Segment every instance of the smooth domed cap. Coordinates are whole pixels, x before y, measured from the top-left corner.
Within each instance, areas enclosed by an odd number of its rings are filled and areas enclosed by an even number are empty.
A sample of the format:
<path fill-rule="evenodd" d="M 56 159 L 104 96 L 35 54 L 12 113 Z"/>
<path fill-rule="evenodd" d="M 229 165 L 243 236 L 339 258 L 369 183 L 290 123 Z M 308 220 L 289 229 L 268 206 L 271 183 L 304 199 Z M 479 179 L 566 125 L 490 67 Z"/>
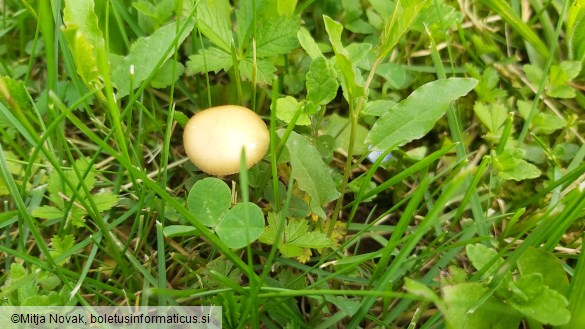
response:
<path fill-rule="evenodd" d="M 185 150 L 191 161 L 200 169 L 209 174 L 216 175 L 226 175 L 240 172 L 240 157 L 242 148 L 245 147 L 247 169 L 260 161 L 267 152 L 269 144 L 269 134 L 266 124 L 256 113 L 244 107 L 232 105 L 225 105 L 204 110 L 193 116 L 185 126 L 183 137 Z"/>

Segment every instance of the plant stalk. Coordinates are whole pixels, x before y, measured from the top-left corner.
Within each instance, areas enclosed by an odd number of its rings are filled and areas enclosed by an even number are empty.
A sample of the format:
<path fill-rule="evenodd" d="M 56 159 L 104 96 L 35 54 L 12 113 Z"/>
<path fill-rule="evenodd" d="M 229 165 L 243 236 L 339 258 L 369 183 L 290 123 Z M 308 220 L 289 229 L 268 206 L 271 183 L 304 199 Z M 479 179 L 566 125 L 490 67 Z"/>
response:
<path fill-rule="evenodd" d="M 375 73 L 383 58 L 377 58 L 373 64 L 370 71 L 363 88 L 363 96 L 359 97 L 355 109 L 353 105 L 354 101 L 350 96 L 349 103 L 349 107 L 351 120 L 350 125 L 350 136 L 346 161 L 344 168 L 344 173 L 340 191 L 341 195 L 337 200 L 331 223 L 327 231 L 327 236 L 331 237 L 332 234 L 337 221 L 339 217 L 344 197 L 349 181 L 349 177 L 351 172 L 355 140 L 356 136 L 359 114 L 364 105 L 364 99 L 367 99 L 370 84 L 373 79 Z"/>

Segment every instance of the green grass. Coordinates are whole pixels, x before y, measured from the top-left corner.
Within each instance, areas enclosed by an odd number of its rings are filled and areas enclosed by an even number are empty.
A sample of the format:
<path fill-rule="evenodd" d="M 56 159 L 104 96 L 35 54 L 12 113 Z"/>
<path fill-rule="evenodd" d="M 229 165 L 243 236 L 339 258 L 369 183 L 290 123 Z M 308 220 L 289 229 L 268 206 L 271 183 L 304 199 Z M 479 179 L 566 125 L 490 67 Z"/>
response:
<path fill-rule="evenodd" d="M 228 0 L 174 1 L 78 1 L 2 2 L 0 32 L 0 305 L 220 305 L 225 328 L 577 328 L 585 326 L 585 261 L 582 256 L 585 158 L 582 117 L 584 105 L 583 1 L 401 1 L 236 1 L 230 8 Z M 187 160 L 181 141 L 186 120 L 200 110 L 227 103 L 249 107 L 266 121 L 271 136 L 269 151 L 262 162 L 238 174 L 217 178 L 228 186 L 236 204 L 250 202 L 262 210 L 266 226 L 261 236 L 250 236 L 250 229 L 241 227 L 247 246 L 237 249 L 199 219 L 187 198 L 195 184 L 208 176 Z M 221 192 L 208 191 L 198 198 L 216 199 Z M 372 149 L 382 152 L 380 158 L 366 159 Z"/>

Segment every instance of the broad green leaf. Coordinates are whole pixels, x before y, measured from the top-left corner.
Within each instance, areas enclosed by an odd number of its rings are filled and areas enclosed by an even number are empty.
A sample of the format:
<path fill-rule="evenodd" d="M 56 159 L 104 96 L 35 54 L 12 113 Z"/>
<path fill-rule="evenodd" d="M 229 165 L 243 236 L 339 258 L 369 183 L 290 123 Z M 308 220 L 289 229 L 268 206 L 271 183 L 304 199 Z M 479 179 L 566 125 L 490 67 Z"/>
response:
<path fill-rule="evenodd" d="M 298 273 L 294 271 L 290 268 L 282 268 L 276 276 L 279 283 L 281 287 L 287 287 L 288 289 L 299 290 L 305 289 L 307 285 L 306 278 L 299 278 Z M 299 328 L 295 326 L 294 328 Z"/>
<path fill-rule="evenodd" d="M 197 219 L 206 226 L 215 227 L 220 221 L 231 205 L 231 195 L 230 188 L 222 180 L 212 177 L 208 177 L 196 182 L 190 190 L 187 200 L 189 211 L 194 214 Z"/>
<path fill-rule="evenodd" d="M 353 300 L 346 297 L 339 296 L 325 295 L 323 298 L 328 302 L 334 304 L 339 310 L 338 314 L 342 314 L 343 316 L 350 317 L 354 315 L 359 309 L 361 305 L 360 301 Z"/>
<path fill-rule="evenodd" d="M 565 85 L 559 85 L 557 86 L 552 86 L 547 90 L 547 94 L 551 97 L 565 99 L 574 98 L 576 95 L 576 91 L 572 87 Z"/>
<path fill-rule="evenodd" d="M 347 0 L 341 0 L 340 3 L 343 9 L 346 13 L 344 18 L 345 22 L 349 22 L 354 20 L 363 15 L 363 10 L 362 5 L 359 1 Z"/>
<path fill-rule="evenodd" d="M 82 209 L 75 206 L 74 205 L 66 215 L 66 223 L 72 223 L 70 224 L 76 227 L 84 227 L 85 223 L 85 216 L 87 212 L 85 209 Z"/>
<path fill-rule="evenodd" d="M 301 113 L 295 124 L 300 125 L 306 126 L 311 124 L 311 121 L 304 109 L 304 104 L 299 102 L 294 98 L 290 96 L 285 96 L 287 97 L 277 99 L 277 111 L 276 115 L 278 119 L 290 124 L 293 118 L 298 111 L 301 111 Z"/>
<path fill-rule="evenodd" d="M 174 119 L 181 127 L 185 127 L 185 126 L 189 119 L 189 117 L 182 112 L 178 111 L 175 111 Z"/>
<path fill-rule="evenodd" d="M 444 314 L 448 329 L 470 328 L 477 329 L 505 329 L 516 328 L 519 326 L 521 318 L 516 311 L 492 296 L 483 302 L 483 299 L 488 290 L 483 284 L 474 282 L 448 286 L 443 287 L 443 298 L 446 308 Z M 474 312 L 469 312 L 470 309 L 480 305 Z"/>
<path fill-rule="evenodd" d="M 533 273 L 529 275 L 520 277 L 516 282 L 517 287 L 524 292 L 527 298 L 525 301 L 517 298 L 510 298 L 506 300 L 512 307 L 527 317 L 534 319 L 544 324 L 549 324 L 555 326 L 563 325 L 569 322 L 570 318 L 570 313 L 567 308 L 568 302 L 566 298 L 556 291 L 542 284 L 542 276 L 538 273 Z"/>
<path fill-rule="evenodd" d="M 78 30 L 80 32 L 85 35 L 91 45 L 95 47 L 103 47 L 105 44 L 102 33 L 98 25 L 98 18 L 94 11 L 95 4 L 93 0 L 65 0 L 65 7 L 63 13 L 63 20 L 66 26 L 75 26 Z"/>
<path fill-rule="evenodd" d="M 327 123 L 325 131 L 325 134 L 332 136 L 337 136 L 335 146 L 342 149 L 347 152 L 350 140 L 350 131 L 349 120 L 334 113 L 327 118 Z M 369 130 L 359 123 L 356 129 L 356 137 L 354 143 L 354 155 L 360 155 L 368 152 L 368 146 L 364 142 Z"/>
<path fill-rule="evenodd" d="M 175 38 L 177 46 L 181 44 L 190 33 L 194 26 L 193 19 L 188 21 L 174 22 L 166 25 L 158 29 L 150 36 L 141 38 L 132 44 L 129 54 L 125 57 L 112 61 L 112 79 L 118 90 L 118 97 L 122 97 L 128 95 L 130 91 L 130 82 L 131 66 L 133 66 L 134 76 L 134 89 L 140 87 L 140 83 L 147 79 L 156 68 L 160 60 L 168 60 L 172 55 L 172 51 L 166 52 L 170 47 L 175 44 Z M 175 32 L 181 28 L 186 23 L 186 27 L 178 37 Z"/>
<path fill-rule="evenodd" d="M 565 72 L 567 76 L 567 80 L 570 81 L 574 80 L 578 76 L 582 69 L 582 63 L 578 61 L 562 61 L 560 64 L 560 68 Z"/>
<path fill-rule="evenodd" d="M 271 85 L 274 74 L 276 68 L 272 62 L 272 61 L 265 59 L 257 59 L 256 83 L 260 84 Z M 253 63 L 251 58 L 247 57 L 246 59 L 239 62 L 239 68 L 241 76 L 244 80 L 252 81 Z"/>
<path fill-rule="evenodd" d="M 562 85 L 568 82 L 569 81 L 567 73 L 559 66 L 555 65 L 553 65 L 550 70 L 549 72 L 550 80 L 550 84 L 554 86 L 555 85 Z"/>
<path fill-rule="evenodd" d="M 368 19 L 368 23 L 375 29 L 377 30 L 381 30 L 384 24 L 384 20 L 383 19 L 374 9 L 370 8 L 369 8 L 367 9 L 366 10 L 366 15 Z"/>
<path fill-rule="evenodd" d="M 525 71 L 526 76 L 531 83 L 537 86 L 538 86 L 542 83 L 542 79 L 546 78 L 544 75 L 544 71 L 539 67 L 537 65 L 527 64 L 523 66 L 524 73 Z"/>
<path fill-rule="evenodd" d="M 263 195 L 265 200 L 269 201 L 270 205 L 273 209 L 277 207 L 276 205 L 283 205 L 286 199 L 286 195 L 287 193 L 285 185 L 281 182 L 278 182 L 278 195 L 279 199 L 277 201 L 272 186 L 266 185 Z"/>
<path fill-rule="evenodd" d="M 314 60 L 320 57 L 323 57 L 323 55 L 317 44 L 313 38 L 308 30 L 301 26 L 297 33 L 297 37 L 299 42 L 301 46 L 307 53 L 312 60 Z"/>
<path fill-rule="evenodd" d="M 483 273 L 482 277 L 485 278 L 489 275 L 493 275 L 493 270 L 497 269 L 504 263 L 503 259 L 499 258 L 497 253 L 494 249 L 490 248 L 478 243 L 479 244 L 470 244 L 466 246 L 466 253 L 474 268 L 478 271 L 483 269 Z M 488 269 L 484 269 L 484 267 L 491 263 Z"/>
<path fill-rule="evenodd" d="M 99 78 L 99 72 L 97 64 L 97 53 L 95 50 L 95 46 L 91 44 L 84 34 L 80 33 L 75 27 L 70 27 L 64 29 L 63 33 L 69 47 L 75 63 L 78 75 L 80 76 L 85 84 L 90 90 L 94 90 L 102 88 L 103 85 Z"/>
<path fill-rule="evenodd" d="M 563 68 L 557 65 L 553 65 L 550 69 L 549 74 L 549 86 L 547 86 L 547 94 L 552 97 L 559 98 L 574 98 L 576 94 L 574 89 L 567 85 L 570 81 L 568 73 L 563 70 Z"/>
<path fill-rule="evenodd" d="M 165 226 L 163 230 L 163 235 L 168 238 L 179 237 L 188 236 L 190 237 L 199 235 L 199 232 L 195 227 L 186 225 L 172 225 L 168 226 Z"/>
<path fill-rule="evenodd" d="M 281 1 L 277 1 L 277 8 L 279 15 L 287 17 L 292 16 L 294 13 L 298 0 L 279 0 Z"/>
<path fill-rule="evenodd" d="M 532 124 L 534 127 L 534 132 L 539 133 L 550 134 L 556 131 L 564 128 L 567 124 L 567 121 L 555 114 L 543 112 L 539 112 L 533 119 Z"/>
<path fill-rule="evenodd" d="M 336 147 L 336 141 L 331 135 L 325 134 L 321 134 L 323 135 L 318 136 L 316 142 L 315 140 L 315 145 L 325 162 L 328 163 L 333 159 L 333 153 Z M 305 216 L 300 216 L 303 217 Z"/>
<path fill-rule="evenodd" d="M 552 65 L 549 72 L 549 78 L 548 82 L 549 84 L 546 89 L 547 94 L 552 97 L 559 98 L 573 98 L 577 95 L 575 89 L 568 84 L 578 75 L 581 70 L 581 62 L 573 61 L 564 61 L 559 65 Z"/>
<path fill-rule="evenodd" d="M 481 102 L 476 102 L 473 109 L 476 115 L 480 120 L 487 128 L 489 132 L 486 137 L 488 139 L 492 141 L 498 141 L 500 138 L 504 128 L 504 125 L 508 115 L 507 110 L 504 105 L 499 102 L 488 104 Z"/>
<path fill-rule="evenodd" d="M 307 100 L 319 105 L 326 105 L 334 99 L 337 93 L 338 85 L 336 77 L 336 71 L 330 67 L 328 61 L 321 57 L 317 57 L 312 63 L 306 76 Z"/>
<path fill-rule="evenodd" d="M 21 81 L 13 79 L 7 76 L 0 76 L 0 102 L 5 106 L 7 111 L 9 110 L 29 131 L 22 132 L 29 135 L 27 139 L 32 143 L 34 140 L 31 135 L 35 130 L 28 122 L 24 113 L 32 113 L 33 106 L 30 100 L 25 84 Z M 9 128 L 14 127 L 15 123 L 10 121 L 0 110 L 0 128 Z"/>
<path fill-rule="evenodd" d="M 111 192 L 104 192 L 100 193 L 91 195 L 93 199 L 99 212 L 101 212 L 109 210 L 115 206 L 118 202 L 118 196 L 114 194 Z"/>
<path fill-rule="evenodd" d="M 172 84 L 177 81 L 179 77 L 183 75 L 185 68 L 180 62 L 176 62 L 172 59 L 163 64 L 150 82 L 151 86 L 154 88 L 164 88 Z M 174 64 L 174 71 L 173 73 L 173 62 Z"/>
<path fill-rule="evenodd" d="M 519 163 L 514 167 L 510 169 L 506 170 L 498 171 L 498 176 L 503 179 L 508 180 L 512 180 L 521 181 L 527 179 L 531 179 L 539 177 L 541 174 L 540 170 L 534 165 L 524 160 L 519 160 Z"/>
<path fill-rule="evenodd" d="M 526 303 L 540 294 L 544 291 L 543 279 L 541 273 L 532 273 L 520 276 L 516 281 L 509 281 L 509 286 L 513 285 L 515 287 L 511 290 L 515 293 L 511 298 L 520 303 Z"/>
<path fill-rule="evenodd" d="M 471 36 L 471 41 L 475 50 L 477 56 L 490 55 L 495 54 L 499 55 L 503 55 L 502 51 L 499 47 L 495 40 L 492 39 L 490 34 L 481 35 L 475 34 Z"/>
<path fill-rule="evenodd" d="M 538 112 L 534 117 L 531 123 L 531 128 L 535 133 L 539 133 L 550 134 L 557 130 L 561 129 L 565 127 L 567 123 L 564 119 L 555 114 L 544 112 Z M 531 104 L 529 102 L 518 100 L 517 103 L 518 110 L 522 118 L 527 119 L 529 116 L 531 108 Z"/>
<path fill-rule="evenodd" d="M 529 247 L 522 255 L 517 262 L 518 269 L 522 275 L 528 275 L 534 273 L 541 273 L 543 280 L 543 284 L 567 297 L 569 293 L 569 282 L 561 261 L 551 253 L 545 250 L 532 247 Z"/>
<path fill-rule="evenodd" d="M 497 169 L 502 170 L 507 170 L 511 169 L 519 164 L 520 160 L 524 158 L 525 152 L 523 149 L 514 147 L 507 148 L 495 158 L 494 164 Z"/>
<path fill-rule="evenodd" d="M 445 311 L 440 298 L 430 287 L 417 281 L 413 280 L 409 278 L 405 278 L 404 289 L 406 289 L 409 293 L 417 295 L 422 297 L 429 301 L 431 301 L 437 305 L 442 311 Z"/>
<path fill-rule="evenodd" d="M 517 103 L 518 112 L 522 118 L 527 119 L 529 116 L 531 108 L 531 104 L 530 103 L 526 101 L 518 100 Z"/>
<path fill-rule="evenodd" d="M 507 148 L 500 154 L 494 157 L 494 165 L 498 171 L 498 176 L 503 179 L 521 181 L 527 179 L 531 179 L 539 177 L 541 174 L 540 170 L 534 165 L 524 160 L 525 154 L 524 150 L 517 148 Z"/>
<path fill-rule="evenodd" d="M 82 198 L 86 198 L 85 189 L 80 184 L 79 178 L 73 169 L 71 168 L 64 170 L 65 178 L 61 177 L 57 171 L 53 171 L 49 176 L 48 183 L 49 198 L 61 209 L 64 209 L 65 199 L 72 200 L 76 195 Z M 87 188 L 88 192 L 92 190 L 95 184 L 95 172 L 90 167 L 89 158 L 80 158 L 74 162 L 81 177 L 84 177 L 83 183 Z M 67 180 L 77 189 L 75 193 L 73 191 L 63 180 L 64 178 Z"/>
<path fill-rule="evenodd" d="M 102 212 L 110 209 L 117 204 L 117 196 L 110 192 L 104 192 L 87 196 L 85 190 L 92 191 L 96 181 L 95 177 L 96 175 L 93 169 L 90 165 L 89 159 L 84 157 L 76 160 L 74 164 L 80 176 L 71 168 L 65 168 L 63 177 L 55 170 L 49 175 L 47 187 L 49 194 L 49 199 L 53 202 L 55 206 L 45 206 L 35 209 L 32 213 L 35 217 L 51 219 L 64 218 L 66 225 L 73 225 L 77 227 L 83 227 L 85 221 L 84 217 L 88 211 L 82 206 L 80 201 L 91 197 L 95 203 L 99 212 Z M 65 181 L 69 181 L 76 191 L 74 191 Z M 79 181 L 82 176 L 83 182 Z"/>
<path fill-rule="evenodd" d="M 232 55 L 216 47 L 210 47 L 205 49 L 200 50 L 198 54 L 189 56 L 189 60 L 187 64 L 186 74 L 191 75 L 201 73 L 210 72 L 212 71 L 217 74 L 221 70 L 227 71 L 233 64 Z"/>
<path fill-rule="evenodd" d="M 28 93 L 25 86 L 24 81 L 16 80 L 8 76 L 0 75 L 0 102 L 8 108 L 12 108 L 17 107 L 22 111 L 27 111 L 32 109 L 32 105 L 29 100 Z M 5 119 L 2 115 L 0 123 L 5 124 Z"/>
<path fill-rule="evenodd" d="M 465 66 L 470 76 L 480 81 L 479 82 L 474 89 L 478 96 L 479 100 L 489 103 L 498 99 L 502 98 L 506 96 L 506 91 L 498 87 L 500 78 L 497 71 L 492 67 L 487 67 L 480 75 L 479 69 L 474 66 L 470 64 L 466 64 Z"/>
<path fill-rule="evenodd" d="M 526 64 L 523 68 L 529 81 L 538 87 L 544 79 L 546 86 L 545 91 L 549 96 L 559 98 L 571 98 L 575 97 L 575 90 L 571 87 L 567 85 L 572 79 L 569 79 L 569 72 L 567 72 L 560 66 L 556 65 L 552 65 L 548 76 L 544 76 L 544 71 L 539 66 Z M 572 62 L 564 62 L 567 70 L 570 71 L 571 77 L 573 77 L 578 68 L 573 65 Z"/>
<path fill-rule="evenodd" d="M 283 80 L 283 89 L 284 89 L 283 93 L 289 95 L 294 95 L 301 94 L 305 89 L 306 76 L 307 69 L 304 67 L 296 67 L 296 65 L 290 65 L 289 68 L 289 72 L 285 73 Z M 298 56 L 299 59 L 304 56 Z"/>
<path fill-rule="evenodd" d="M 372 45 L 368 43 L 361 43 L 355 42 L 349 44 L 346 48 L 348 55 L 348 57 L 351 62 L 356 64 L 363 61 L 368 59 L 366 58 L 371 54 Z"/>
<path fill-rule="evenodd" d="M 303 218 L 308 216 L 311 210 L 307 202 L 303 199 L 299 197 L 293 196 L 290 201 L 289 206 L 287 209 L 286 216 L 293 217 Z"/>
<path fill-rule="evenodd" d="M 279 239 L 278 248 L 285 257 L 302 257 L 307 251 L 307 249 L 318 249 L 333 246 L 333 241 L 320 231 L 309 231 L 309 222 L 305 219 L 290 219 L 286 222 L 280 241 Z M 271 245 L 276 241 L 278 231 L 277 216 L 273 213 L 269 213 L 268 218 L 268 224 L 259 238 L 259 241 Z"/>
<path fill-rule="evenodd" d="M 464 283 L 467 281 L 467 273 L 464 269 L 460 268 L 455 265 L 450 265 L 448 268 L 449 275 L 445 278 L 445 282 L 450 285 Z"/>
<path fill-rule="evenodd" d="M 61 283 L 59 276 L 51 272 L 45 271 L 40 271 L 37 276 L 37 280 L 42 289 L 46 291 L 51 291 L 56 290 L 56 289 Z"/>
<path fill-rule="evenodd" d="M 213 288 L 221 288 L 225 287 L 225 283 L 220 280 L 218 280 L 216 275 L 218 274 L 231 281 L 238 285 L 241 283 L 241 273 L 239 269 L 231 262 L 222 257 L 217 257 L 205 265 L 205 268 L 202 273 L 204 281 L 207 285 L 206 289 Z"/>
<path fill-rule="evenodd" d="M 370 5 L 371 4 L 373 8 L 380 16 L 385 17 L 389 17 L 393 14 L 392 13 L 395 3 L 385 0 L 369 0 Z"/>
<path fill-rule="evenodd" d="M 17 176 L 22 169 L 22 162 L 20 162 L 18 157 L 13 152 L 9 151 L 4 151 L 4 155 L 7 161 L 8 167 L 8 171 L 12 174 Z M 0 180 L 1 182 L 1 177 Z"/>
<path fill-rule="evenodd" d="M 298 47 L 299 43 L 297 39 L 297 32 L 299 28 L 300 20 L 298 16 L 286 17 L 282 16 L 280 17 L 273 17 L 269 19 L 263 19 L 257 31 L 256 44 L 256 53 L 258 57 L 267 57 L 277 55 L 286 54 Z"/>
<path fill-rule="evenodd" d="M 153 18 L 157 16 L 156 13 L 156 7 L 151 3 L 147 1 L 143 0 L 139 0 L 132 3 L 132 7 L 133 7 L 143 14 L 149 16 Z"/>
<path fill-rule="evenodd" d="M 334 50 L 336 62 L 342 77 L 342 87 L 344 87 L 344 91 L 347 99 L 351 101 L 363 95 L 363 89 L 357 81 L 356 78 L 361 76 L 356 66 L 349 58 L 349 53 L 343 46 L 341 40 L 341 35 L 343 30 L 343 26 L 329 17 L 325 15 L 323 17 L 327 33 L 329 37 L 329 40 Z"/>
<path fill-rule="evenodd" d="M 19 305 L 19 295 L 21 295 L 19 292 L 20 289 L 35 289 L 34 280 L 27 280 L 27 272 L 25 268 L 19 263 L 14 262 L 10 264 L 10 268 L 7 274 L 7 278 L 4 282 L 2 286 L 0 286 L 0 293 L 7 301 L 9 305 Z M 32 295 L 36 294 L 36 290 L 31 291 Z M 0 306 L 5 304 L 1 303 L 0 302 Z M 15 292 L 14 289 L 18 289 Z"/>
<path fill-rule="evenodd" d="M 427 6 L 421 10 L 414 23 L 412 25 L 410 29 L 424 33 L 426 27 L 433 35 L 433 37 L 438 37 L 443 38 L 449 30 L 454 29 L 462 22 L 463 15 L 460 11 L 442 1 L 438 1 L 431 6 Z"/>
<path fill-rule="evenodd" d="M 312 101 L 308 100 L 304 102 L 304 110 L 309 116 L 314 115 L 318 112 L 321 108 L 314 104 Z"/>
<path fill-rule="evenodd" d="M 15 281 L 22 279 L 27 275 L 27 272 L 25 268 L 21 264 L 17 263 L 11 263 L 10 266 L 10 270 L 8 274 L 9 275 L 9 279 L 14 282 Z"/>
<path fill-rule="evenodd" d="M 421 146 L 410 150 L 406 152 L 406 156 L 410 159 L 417 161 L 419 161 L 423 160 L 426 156 L 428 152 L 428 147 L 426 146 Z"/>
<path fill-rule="evenodd" d="M 66 0 L 63 17 L 64 25 L 63 32 L 69 46 L 77 68 L 77 72 L 91 91 L 102 87 L 97 64 L 99 54 L 99 50 L 105 48 L 105 42 L 101 31 L 98 24 L 98 18 L 94 11 L 94 0 Z"/>
<path fill-rule="evenodd" d="M 566 162 L 573 160 L 579 149 L 579 145 L 572 143 L 561 143 L 554 146 L 553 153 L 556 158 L 562 161 L 568 161 Z"/>
<path fill-rule="evenodd" d="M 10 272 L 11 284 L 15 284 L 18 288 L 17 289 L 18 302 L 19 300 L 22 304 L 27 298 L 38 295 L 39 291 L 39 288 L 33 273 L 29 273 L 22 265 L 16 263 L 12 263 L 10 268 Z"/>
<path fill-rule="evenodd" d="M 57 292 L 53 291 L 46 295 L 38 295 L 30 296 L 22 301 L 20 306 L 40 306 L 38 307 L 47 306 L 58 306 L 62 305 L 63 301 L 61 300 L 60 296 Z"/>
<path fill-rule="evenodd" d="M 311 199 L 310 203 L 312 211 L 321 217 L 325 219 L 325 214 L 322 208 L 325 204 L 339 197 L 340 194 L 337 190 L 326 165 L 322 160 L 318 150 L 307 141 L 304 136 L 292 132 L 286 144 L 290 154 L 291 164 L 293 176 L 297 181 L 300 189 L 308 193 Z"/>
<path fill-rule="evenodd" d="M 348 187 L 353 193 L 357 194 L 361 190 L 364 183 L 366 184 L 363 193 L 366 194 L 375 189 L 377 186 L 375 182 L 370 180 L 371 181 L 365 182 L 365 180 L 366 176 L 361 176 L 361 177 L 354 179 L 349 182 Z M 377 196 L 377 194 L 373 194 L 372 196 L 366 199 L 361 200 L 361 202 L 367 203 L 373 201 Z M 374 159 L 373 162 L 375 161 Z"/>
<path fill-rule="evenodd" d="M 256 204 L 248 202 L 238 204 L 228 211 L 217 225 L 215 230 L 220 239 L 229 247 L 236 249 L 244 247 L 255 241 L 262 233 L 264 229 L 264 216 L 261 209 Z"/>
<path fill-rule="evenodd" d="M 293 247 L 314 248 L 316 249 L 328 247 L 333 245 L 333 243 L 324 233 L 316 231 L 308 232 L 298 235 L 298 231 L 295 237 L 290 239 L 286 241 L 283 247 Z M 306 221 L 306 219 L 302 219 L 299 221 Z"/>
<path fill-rule="evenodd" d="M 76 109 L 80 110 L 85 108 L 85 105 L 89 105 L 91 107 L 93 104 L 93 97 L 86 99 L 84 103 L 77 102 L 85 95 L 90 93 L 89 89 L 86 85 L 82 85 L 76 86 L 68 80 L 62 80 L 57 82 L 57 88 L 56 93 L 60 99 L 62 99 L 67 106 L 70 107 L 72 106 Z M 47 107 L 48 101 L 48 94 L 42 94 L 37 100 L 37 107 Z"/>
<path fill-rule="evenodd" d="M 257 5 L 256 6 L 255 10 L 257 16 L 259 12 L 260 13 L 264 4 L 263 1 L 241 1 L 238 3 L 238 7 L 235 11 L 237 29 L 236 27 L 235 33 L 238 45 L 238 49 L 244 49 L 250 42 L 253 34 L 253 30 L 254 24 L 258 24 L 258 18 L 256 18 L 256 22 L 254 22 L 254 9 L 253 4 Z"/>
<path fill-rule="evenodd" d="M 382 59 L 386 57 L 398 42 L 402 36 L 408 31 L 411 25 L 425 4 L 426 0 L 398 0 L 395 6 L 391 17 L 387 20 L 381 33 L 378 46 L 377 45 L 376 57 Z"/>
<path fill-rule="evenodd" d="M 51 206 L 42 206 L 38 208 L 37 208 L 32 211 L 32 216 L 39 218 L 48 219 L 54 219 L 61 218 L 65 215 L 63 211 L 55 207 Z"/>
<path fill-rule="evenodd" d="M 261 6 L 261 11 L 259 17 L 260 20 L 274 19 L 278 18 L 282 16 L 278 11 L 278 1 L 276 0 L 261 0 L 262 8 Z"/>
<path fill-rule="evenodd" d="M 435 123 L 449 108 L 451 102 L 465 95 L 475 87 L 477 80 L 468 78 L 449 78 L 428 83 L 418 88 L 406 99 L 402 101 L 392 108 L 384 115 L 378 119 L 370 131 L 366 139 L 366 143 L 374 145 L 374 150 L 382 151 L 403 145 L 411 141 L 422 137 L 432 129 Z"/>
<path fill-rule="evenodd" d="M 157 23 L 163 22 L 167 20 L 173 14 L 173 10 L 175 7 L 175 0 L 167 0 L 157 1 L 155 5 L 147 1 L 141 0 L 132 3 L 132 6 L 142 13 L 150 17 Z"/>
<path fill-rule="evenodd" d="M 392 89 L 401 90 L 409 87 L 415 80 L 415 76 L 409 71 L 402 66 L 394 63 L 384 63 L 379 65 L 378 69 L 376 70 L 376 74 L 384 78 Z"/>
<path fill-rule="evenodd" d="M 277 220 L 280 220 L 274 212 L 270 212 L 267 216 L 267 225 L 264 229 L 263 232 L 259 238 L 259 241 L 263 243 L 272 245 L 277 239 L 278 228 L 281 223 L 277 223 Z M 284 223 L 286 228 L 286 222 L 282 222 Z M 282 218 L 282 216 L 279 217 Z"/>
<path fill-rule="evenodd" d="M 51 240 L 52 245 L 53 249 L 50 253 L 52 258 L 56 258 L 61 255 L 65 253 L 72 248 L 75 242 L 73 235 L 69 234 L 62 237 L 58 236 L 54 236 Z M 70 257 L 68 257 L 57 264 L 59 265 L 64 264 L 68 262 Z"/>
<path fill-rule="evenodd" d="M 374 32 L 375 30 L 369 23 L 362 19 L 357 19 L 352 21 L 345 24 L 345 28 L 350 31 L 356 33 L 366 34 L 370 34 Z"/>
<path fill-rule="evenodd" d="M 573 59 L 581 62 L 585 60 L 585 0 L 575 0 L 569 10 L 567 26 L 567 36 L 570 55 Z"/>
<path fill-rule="evenodd" d="M 392 107 L 396 106 L 397 102 L 386 100 L 376 100 L 372 101 L 368 101 L 364 109 L 360 113 L 360 115 L 368 115 L 372 116 L 379 117 L 383 115 L 389 111 Z"/>
<path fill-rule="evenodd" d="M 198 3 L 196 17 L 197 15 L 197 25 L 200 30 L 213 44 L 227 52 L 230 54 L 232 42 L 231 18 L 230 18 L 232 9 L 228 0 L 202 0 Z"/>

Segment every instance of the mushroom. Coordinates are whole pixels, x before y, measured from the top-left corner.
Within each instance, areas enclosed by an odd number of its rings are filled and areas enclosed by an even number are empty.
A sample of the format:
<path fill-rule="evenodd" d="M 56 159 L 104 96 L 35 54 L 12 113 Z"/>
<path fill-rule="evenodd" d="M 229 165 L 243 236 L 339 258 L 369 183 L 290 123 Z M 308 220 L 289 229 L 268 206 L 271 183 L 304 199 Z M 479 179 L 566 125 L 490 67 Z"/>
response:
<path fill-rule="evenodd" d="M 185 151 L 192 162 L 200 169 L 209 174 L 218 176 L 232 174 L 240 172 L 240 159 L 242 147 L 245 151 L 247 168 L 251 167 L 262 159 L 267 151 L 270 139 L 268 129 L 263 120 L 254 112 L 244 107 L 233 105 L 225 105 L 204 110 L 194 115 L 186 124 L 183 136 Z"/>

